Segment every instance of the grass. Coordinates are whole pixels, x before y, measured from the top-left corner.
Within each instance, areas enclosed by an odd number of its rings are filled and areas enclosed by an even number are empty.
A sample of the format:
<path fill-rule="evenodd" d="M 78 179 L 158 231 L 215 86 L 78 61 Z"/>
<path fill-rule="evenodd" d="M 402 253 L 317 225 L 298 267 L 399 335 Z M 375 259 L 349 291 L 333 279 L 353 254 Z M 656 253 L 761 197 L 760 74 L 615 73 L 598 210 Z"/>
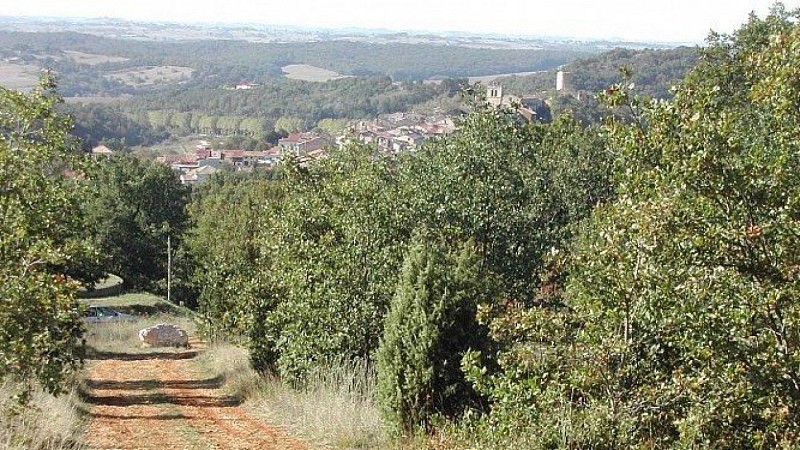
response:
<path fill-rule="evenodd" d="M 32 65 L 20 64 L 0 61 L 0 85 L 9 89 L 22 90 L 29 90 L 37 85 L 41 73 L 40 68 Z"/>
<path fill-rule="evenodd" d="M 107 289 L 119 286 L 123 283 L 123 280 L 118 276 L 112 274 L 108 274 L 105 278 L 96 283 L 94 287 L 96 290 L 100 290 Z"/>
<path fill-rule="evenodd" d="M 18 450 L 36 449 L 41 450 L 76 450 L 85 448 L 82 436 L 82 422 L 78 407 L 77 395 L 74 391 L 56 397 L 45 392 L 39 388 L 34 388 L 29 404 L 22 409 L 16 399 L 20 391 L 19 385 L 7 380 L 0 382 L 0 449 Z"/>
<path fill-rule="evenodd" d="M 161 297 L 148 293 L 127 293 L 113 296 L 85 299 L 81 301 L 90 305 L 110 307 L 118 311 L 136 316 L 135 320 L 128 321 L 87 324 L 87 331 L 85 335 L 87 346 L 87 356 L 91 358 L 101 354 L 123 354 L 149 352 L 158 350 L 163 353 L 164 349 L 148 349 L 143 347 L 138 337 L 138 331 L 144 328 L 161 323 L 167 323 L 176 325 L 185 330 L 191 335 L 196 333 L 196 325 L 193 312 L 187 308 L 170 303 Z M 112 287 L 121 280 L 112 276 L 96 285 L 98 290 Z"/>
<path fill-rule="evenodd" d="M 225 381 L 226 394 L 237 397 L 251 414 L 280 427 L 310 443 L 314 448 L 335 449 L 360 449 L 397 448 L 383 424 L 380 413 L 375 403 L 375 373 L 372 367 L 360 362 L 342 362 L 334 364 L 312 376 L 304 389 L 295 389 L 273 376 L 260 376 L 250 367 L 247 351 L 229 344 L 221 343 L 213 345 L 196 360 L 203 368 L 215 376 L 222 376 Z"/>
<path fill-rule="evenodd" d="M 85 336 L 87 344 L 87 356 L 90 358 L 98 354 L 109 353 L 124 354 L 135 352 L 164 351 L 164 349 L 147 349 L 143 347 L 138 337 L 138 330 L 161 323 L 167 323 L 176 325 L 185 330 L 192 336 L 196 331 L 196 324 L 193 318 L 193 313 L 188 309 L 166 302 L 163 298 L 147 293 L 129 293 L 122 295 L 88 300 L 85 302 L 99 306 L 107 306 L 119 311 L 136 316 L 136 320 L 91 324 L 87 324 L 87 332 Z"/>
<path fill-rule="evenodd" d="M 350 77 L 344 76 L 334 71 L 306 64 L 293 64 L 282 67 L 282 69 L 284 76 L 290 79 L 313 82 L 324 82 Z"/>
<path fill-rule="evenodd" d="M 112 72 L 106 75 L 107 78 L 134 86 L 147 86 L 171 84 L 182 82 L 188 80 L 194 72 L 193 68 L 178 66 L 146 66 Z"/>
<path fill-rule="evenodd" d="M 64 50 L 64 54 L 75 62 L 80 64 L 95 65 L 107 63 L 111 63 L 128 61 L 128 58 L 94 54 L 68 50 Z"/>
<path fill-rule="evenodd" d="M 119 277 L 115 275 L 108 275 L 107 277 L 96 283 L 91 291 L 84 288 L 81 288 L 78 293 L 78 298 L 94 298 L 116 296 L 123 292 L 123 280 Z"/>
<path fill-rule="evenodd" d="M 140 317 L 133 321 L 115 322 L 88 324 L 85 336 L 87 345 L 87 355 L 89 359 L 105 354 L 114 354 L 120 356 L 127 354 L 136 353 L 158 352 L 162 353 L 170 351 L 164 348 L 144 348 L 137 334 L 141 329 L 161 323 L 167 323 L 175 325 L 185 330 L 191 335 L 195 333 L 195 324 L 191 318 L 176 316 L 172 314 L 156 314 L 156 315 Z M 183 349 L 174 349 L 176 353 Z"/>
<path fill-rule="evenodd" d="M 124 313 L 140 316 L 151 316 L 160 314 L 177 316 L 181 317 L 185 316 L 190 317 L 196 314 L 192 310 L 166 301 L 163 297 L 157 296 L 149 293 L 133 292 L 107 297 L 101 297 L 85 298 L 81 300 L 88 305 L 101 306 L 107 306 Z"/>

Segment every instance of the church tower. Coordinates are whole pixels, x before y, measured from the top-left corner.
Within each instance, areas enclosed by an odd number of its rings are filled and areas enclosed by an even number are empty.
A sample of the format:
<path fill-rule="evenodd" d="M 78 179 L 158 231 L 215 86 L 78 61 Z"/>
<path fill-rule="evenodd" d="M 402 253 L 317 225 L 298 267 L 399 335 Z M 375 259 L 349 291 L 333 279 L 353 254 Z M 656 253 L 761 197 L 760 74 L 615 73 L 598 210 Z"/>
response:
<path fill-rule="evenodd" d="M 487 86 L 486 100 L 491 106 L 497 107 L 501 105 L 503 97 L 502 86 L 498 85 L 492 85 Z"/>

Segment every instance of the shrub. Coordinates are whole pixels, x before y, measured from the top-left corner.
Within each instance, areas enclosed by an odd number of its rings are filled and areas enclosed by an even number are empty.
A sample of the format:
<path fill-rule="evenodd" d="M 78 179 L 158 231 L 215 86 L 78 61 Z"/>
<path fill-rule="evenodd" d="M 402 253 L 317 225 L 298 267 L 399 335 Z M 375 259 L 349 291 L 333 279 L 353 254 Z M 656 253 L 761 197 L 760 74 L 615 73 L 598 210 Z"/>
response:
<path fill-rule="evenodd" d="M 461 359 L 468 349 L 484 347 L 486 331 L 478 326 L 475 318 L 478 300 L 490 292 L 489 285 L 481 275 L 477 256 L 471 251 L 471 245 L 464 245 L 457 254 L 440 245 L 434 245 L 419 234 L 415 239 L 405 260 L 402 274 L 386 320 L 386 325 L 378 356 L 378 388 L 379 400 L 389 423 L 397 431 L 407 433 L 419 426 L 429 428 L 435 415 L 456 416 L 468 405 L 480 402 L 476 392 L 466 383 L 460 367 Z"/>

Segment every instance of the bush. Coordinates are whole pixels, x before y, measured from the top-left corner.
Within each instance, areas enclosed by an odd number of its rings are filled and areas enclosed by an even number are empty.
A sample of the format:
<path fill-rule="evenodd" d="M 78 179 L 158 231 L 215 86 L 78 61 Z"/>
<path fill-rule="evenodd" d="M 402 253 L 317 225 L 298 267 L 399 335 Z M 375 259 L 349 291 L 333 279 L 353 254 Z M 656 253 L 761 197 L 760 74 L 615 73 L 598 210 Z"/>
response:
<path fill-rule="evenodd" d="M 450 417 L 460 414 L 466 406 L 480 404 L 480 398 L 466 381 L 460 367 L 461 359 L 467 350 L 484 347 L 486 340 L 486 330 L 479 327 L 476 321 L 477 302 L 491 291 L 480 270 L 477 256 L 471 251 L 471 245 L 464 245 L 457 254 L 440 245 L 433 245 L 424 237 L 416 236 L 404 263 L 403 272 L 388 314 L 384 334 L 378 353 L 378 388 L 379 400 L 389 423 L 396 431 L 407 433 L 419 426 L 429 428 L 436 414 Z"/>

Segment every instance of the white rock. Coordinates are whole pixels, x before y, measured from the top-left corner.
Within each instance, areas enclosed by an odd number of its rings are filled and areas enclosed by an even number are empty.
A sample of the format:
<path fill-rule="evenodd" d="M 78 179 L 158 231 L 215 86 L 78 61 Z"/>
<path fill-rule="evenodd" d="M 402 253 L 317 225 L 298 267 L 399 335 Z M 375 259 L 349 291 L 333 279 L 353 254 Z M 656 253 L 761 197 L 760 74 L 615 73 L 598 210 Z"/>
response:
<path fill-rule="evenodd" d="M 174 325 L 162 323 L 140 330 L 139 335 L 140 340 L 145 344 L 152 347 L 188 347 L 188 333 L 184 330 Z"/>

